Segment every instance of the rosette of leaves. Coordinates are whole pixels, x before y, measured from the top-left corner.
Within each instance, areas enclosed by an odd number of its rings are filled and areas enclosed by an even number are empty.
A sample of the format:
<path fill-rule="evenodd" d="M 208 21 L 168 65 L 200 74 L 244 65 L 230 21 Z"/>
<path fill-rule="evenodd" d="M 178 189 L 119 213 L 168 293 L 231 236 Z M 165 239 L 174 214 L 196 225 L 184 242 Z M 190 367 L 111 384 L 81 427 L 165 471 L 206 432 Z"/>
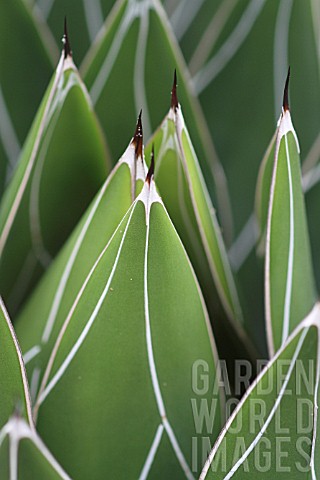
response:
<path fill-rule="evenodd" d="M 314 277 L 319 280 L 319 222 L 315 221 L 319 202 L 319 4 L 315 1 L 220 0 L 215 2 L 180 0 L 89 0 L 64 2 L 60 0 L 15 0 L 0 3 L 0 291 L 2 297 L 0 317 L 0 476 L 3 480 L 57 478 L 207 478 L 316 479 L 319 474 L 319 312 Z M 251 342 L 269 360 L 227 421 L 224 416 L 224 398 L 215 343 L 223 358 L 236 359 L 241 344 L 255 357 Z M 73 61 L 67 31 L 60 59 L 56 44 L 64 14 L 68 14 L 80 75 Z M 292 102 L 293 120 L 289 109 L 287 81 L 281 115 L 274 136 L 274 113 L 277 117 L 288 62 L 293 66 Z M 166 100 L 174 68 L 178 71 L 180 104 L 175 97 L 168 114 Z M 208 391 L 198 398 L 193 384 L 206 376 Z M 147 148 L 145 166 L 141 113 L 132 139 L 128 142 L 141 107 Z M 291 441 L 286 443 L 278 429 L 279 418 Z M 259 160 L 270 136 L 270 142 L 258 174 Z M 58 66 L 45 93 L 54 64 Z M 200 360 L 204 373 L 194 368 Z M 257 182 L 255 212 L 253 193 Z M 284 463 L 290 472 L 280 470 Z"/>

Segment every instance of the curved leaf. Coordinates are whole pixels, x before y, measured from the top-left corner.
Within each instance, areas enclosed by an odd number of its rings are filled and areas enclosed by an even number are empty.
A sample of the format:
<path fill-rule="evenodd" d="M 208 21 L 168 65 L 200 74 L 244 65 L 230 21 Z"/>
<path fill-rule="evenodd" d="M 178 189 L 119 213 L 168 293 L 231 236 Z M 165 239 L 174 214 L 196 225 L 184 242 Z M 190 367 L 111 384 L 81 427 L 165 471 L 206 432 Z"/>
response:
<path fill-rule="evenodd" d="M 232 479 L 255 479 L 259 477 L 264 480 L 275 478 L 289 478 L 293 480 L 309 479 L 316 480 L 320 468 L 319 419 L 318 415 L 320 368 L 320 306 L 318 303 L 311 312 L 290 336 L 249 389 L 231 416 L 216 443 L 201 474 L 200 479 L 228 480 Z"/>
<path fill-rule="evenodd" d="M 44 98 L 25 145 L 18 168 L 6 192 L 0 208 L 0 288 L 10 311 L 14 313 L 25 298 L 28 291 L 46 268 L 63 243 L 106 176 L 107 168 L 107 159 L 104 141 L 93 111 L 88 95 L 70 56 L 63 52 L 55 74 Z"/>
<path fill-rule="evenodd" d="M 307 314 L 316 300 L 306 219 L 304 199 L 302 191 L 298 141 L 292 123 L 289 109 L 284 105 L 283 113 L 280 118 L 276 141 L 275 156 L 269 206 L 266 245 L 265 278 L 266 316 L 269 352 L 271 356 L 285 341 L 289 334 Z"/>
<path fill-rule="evenodd" d="M 191 374 L 194 363 L 202 359 L 208 369 L 208 390 L 203 397 L 213 399 L 216 405 L 212 435 L 217 436 L 221 423 L 219 387 L 215 393 L 213 387 L 216 375 L 216 353 L 203 300 L 189 260 L 149 175 L 142 191 L 128 211 L 87 278 L 61 331 L 48 366 L 36 405 L 37 423 L 39 430 L 56 455 L 71 474 L 80 480 L 92 476 L 96 479 L 115 478 L 147 478 L 148 474 L 161 476 L 172 469 L 179 472 L 181 477 L 192 479 L 191 455 L 192 437 L 197 436 L 190 402 L 194 395 Z M 123 439 L 127 439 L 125 452 L 123 456 Z M 83 438 L 91 440 L 83 447 Z"/>
<path fill-rule="evenodd" d="M 16 336 L 2 300 L 0 296 L 0 429 L 4 425 L 11 414 L 18 405 L 24 417 L 32 424 L 31 404 L 30 404 L 28 384 L 21 352 Z"/>
<path fill-rule="evenodd" d="M 190 130 L 211 195 L 217 199 L 219 211 L 226 235 L 230 234 L 232 223 L 226 180 L 222 167 L 214 150 L 198 101 L 189 88 L 187 70 L 178 46 L 175 41 L 168 20 L 159 0 L 147 0 L 140 2 L 129 0 L 120 0 L 105 25 L 105 32 L 93 46 L 85 60 L 82 71 L 95 108 L 103 126 L 113 157 L 117 159 L 124 146 L 124 139 L 129 133 L 137 112 L 142 108 L 144 115 L 144 128 L 147 141 L 160 123 L 166 113 L 165 105 L 162 100 L 166 95 L 170 85 L 172 73 L 176 67 L 180 81 L 180 95 L 189 123 Z M 121 92 L 119 92 L 119 82 L 121 82 Z M 108 115 L 112 110 L 113 116 Z M 161 64 L 165 68 L 158 68 Z M 126 115 L 121 114 L 125 111 Z"/>
<path fill-rule="evenodd" d="M 10 418 L 4 427 L 0 431 L 0 459 L 1 469 L 0 476 L 1 480 L 15 479 L 24 480 L 40 479 L 53 480 L 71 480 L 61 467 L 44 444 L 33 428 L 28 425 L 24 419 L 15 416 Z"/>
<path fill-rule="evenodd" d="M 136 191 L 140 193 L 146 173 L 142 156 L 142 137 L 141 124 L 139 120 L 135 136 L 94 199 L 71 236 L 68 240 L 17 319 L 16 330 L 23 351 L 28 374 L 32 388 L 32 397 L 34 398 L 58 335 L 77 294 L 95 262 L 106 244 L 109 240 L 136 196 Z"/>

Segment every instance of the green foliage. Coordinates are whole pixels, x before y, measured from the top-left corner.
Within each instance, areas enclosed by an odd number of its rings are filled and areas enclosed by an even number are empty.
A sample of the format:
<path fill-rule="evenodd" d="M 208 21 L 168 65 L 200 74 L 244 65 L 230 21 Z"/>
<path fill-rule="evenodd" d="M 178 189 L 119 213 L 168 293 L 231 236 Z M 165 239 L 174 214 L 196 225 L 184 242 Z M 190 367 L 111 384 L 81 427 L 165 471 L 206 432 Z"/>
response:
<path fill-rule="evenodd" d="M 320 228 L 317 220 L 320 182 L 320 84 L 320 8 L 317 1 L 218 0 L 214 1 L 160 0 L 14 0 L 0 4 L 0 459 L 0 479 L 184 479 L 316 479 L 320 474 L 319 420 L 320 342 L 320 314 L 317 292 L 320 282 Z M 59 46 L 65 13 L 69 21 L 69 35 L 65 24 L 62 51 L 59 58 Z M 292 68 L 290 104 L 287 72 L 288 62 Z"/>

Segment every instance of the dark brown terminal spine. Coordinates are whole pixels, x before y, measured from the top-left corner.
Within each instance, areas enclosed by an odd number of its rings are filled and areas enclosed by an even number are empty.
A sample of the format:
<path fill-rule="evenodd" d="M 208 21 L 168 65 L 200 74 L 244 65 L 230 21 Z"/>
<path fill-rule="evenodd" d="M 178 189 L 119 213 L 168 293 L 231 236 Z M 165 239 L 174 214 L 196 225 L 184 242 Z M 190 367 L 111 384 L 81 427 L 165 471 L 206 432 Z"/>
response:
<path fill-rule="evenodd" d="M 290 67 L 289 65 L 288 72 L 285 84 L 283 98 L 283 108 L 284 112 L 288 111 L 289 109 L 289 89 L 290 71 Z"/>
<path fill-rule="evenodd" d="M 154 144 L 152 145 L 151 160 L 150 165 L 146 178 L 146 182 L 150 185 L 152 178 L 153 178 L 155 165 L 154 158 Z"/>
<path fill-rule="evenodd" d="M 64 25 L 64 33 L 63 37 L 64 51 L 64 57 L 65 59 L 69 56 L 73 57 L 72 56 L 72 52 L 69 39 L 67 24 L 67 19 L 65 16 Z"/>
<path fill-rule="evenodd" d="M 177 79 L 176 68 L 174 71 L 174 78 L 173 85 L 171 93 L 171 107 L 175 112 L 178 108 L 179 104 L 177 96 Z"/>
<path fill-rule="evenodd" d="M 142 159 L 143 143 L 143 136 L 142 119 L 141 121 L 142 114 L 142 110 L 140 110 L 139 116 L 137 121 L 136 128 L 133 139 L 133 144 L 135 147 L 135 153 L 137 157 L 141 157 Z"/>

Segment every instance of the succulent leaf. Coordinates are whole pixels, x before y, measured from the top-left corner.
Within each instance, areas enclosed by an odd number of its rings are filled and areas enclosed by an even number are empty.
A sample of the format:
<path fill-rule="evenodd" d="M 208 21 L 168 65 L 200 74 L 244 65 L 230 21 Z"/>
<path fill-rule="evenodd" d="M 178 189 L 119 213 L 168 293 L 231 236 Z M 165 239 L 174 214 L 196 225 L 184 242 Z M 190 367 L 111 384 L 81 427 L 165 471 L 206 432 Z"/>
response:
<path fill-rule="evenodd" d="M 265 300 L 268 344 L 270 356 L 274 354 L 286 340 L 290 333 L 306 315 L 316 300 L 315 288 L 313 275 L 303 192 L 302 191 L 298 140 L 291 119 L 290 111 L 284 103 L 283 111 L 280 117 L 276 140 L 275 155 L 268 213 L 265 268 Z"/>
<path fill-rule="evenodd" d="M 45 95 L 23 150 L 18 167 L 12 180 L 5 193 L 0 209 L 0 288 L 11 315 L 15 313 L 38 278 L 48 266 L 104 180 L 108 169 L 108 159 L 103 137 L 96 120 L 88 94 L 70 55 L 66 57 L 63 51 L 56 71 Z"/>
<path fill-rule="evenodd" d="M 214 395 L 213 390 L 217 369 L 215 348 L 203 299 L 189 260 L 155 187 L 153 179 L 148 177 L 143 189 L 126 214 L 84 283 L 61 331 L 49 362 L 35 407 L 39 431 L 57 457 L 73 476 L 80 479 L 93 475 L 95 479 L 105 478 L 106 474 L 114 478 L 146 478 L 148 472 L 154 475 L 153 459 L 157 458 L 157 476 L 172 469 L 189 479 L 194 478 L 191 468 L 191 439 L 196 434 L 190 399 L 194 396 L 192 388 L 191 375 L 193 363 L 201 359 L 208 365 L 210 387 L 203 397 L 214 398 L 217 406 L 212 435 L 216 436 L 220 430 L 221 414 L 219 410 L 221 404 L 219 388 Z M 126 443 L 126 458 L 121 447 L 124 438 L 133 440 Z M 83 438 L 90 439 L 83 451 Z"/>

